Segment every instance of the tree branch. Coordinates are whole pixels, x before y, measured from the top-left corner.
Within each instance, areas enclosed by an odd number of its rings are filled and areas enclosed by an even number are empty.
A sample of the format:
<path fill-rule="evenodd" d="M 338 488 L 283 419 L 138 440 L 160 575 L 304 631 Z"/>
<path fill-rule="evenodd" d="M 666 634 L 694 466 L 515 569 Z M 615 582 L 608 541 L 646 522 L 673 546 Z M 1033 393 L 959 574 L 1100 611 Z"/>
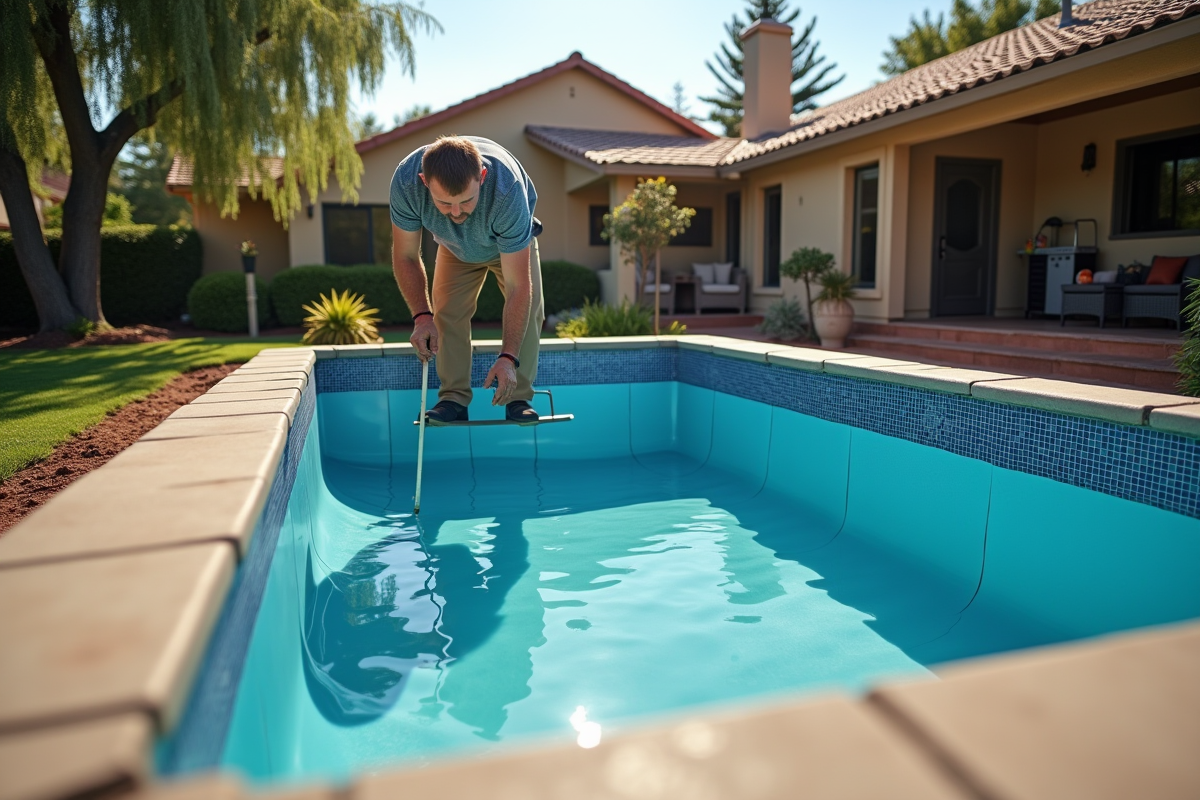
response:
<path fill-rule="evenodd" d="M 47 70 L 63 121 L 73 159 L 92 155 L 97 148 L 96 132 L 92 124 L 76 53 L 71 39 L 70 24 L 71 11 L 64 2 L 50 4 L 48 15 L 36 21 L 31 32 Z"/>
<path fill-rule="evenodd" d="M 183 79 L 176 79 L 157 91 L 132 103 L 116 115 L 106 128 L 101 133 L 102 140 L 101 157 L 105 158 L 110 155 L 114 158 L 127 141 L 141 129 L 153 126 L 156 122 L 157 115 L 163 107 L 182 95 L 185 87 Z"/>

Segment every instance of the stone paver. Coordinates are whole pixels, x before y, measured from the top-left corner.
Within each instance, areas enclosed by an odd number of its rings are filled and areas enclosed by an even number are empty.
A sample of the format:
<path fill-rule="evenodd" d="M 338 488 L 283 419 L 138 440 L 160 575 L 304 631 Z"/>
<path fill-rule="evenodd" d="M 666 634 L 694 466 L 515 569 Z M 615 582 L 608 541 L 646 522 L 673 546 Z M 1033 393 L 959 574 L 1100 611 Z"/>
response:
<path fill-rule="evenodd" d="M 257 414 L 237 416 L 173 419 L 167 419 L 141 437 L 140 442 L 157 440 L 206 436 L 220 436 L 253 432 L 278 431 L 286 434 L 289 429 L 288 417 L 283 414 Z"/>
<path fill-rule="evenodd" d="M 1150 797 L 1163 800 L 1200 798 L 1200 627 L 1194 624 L 1110 637 L 1072 645 L 963 663 L 940 670 L 942 680 L 886 686 L 873 692 L 871 702 L 896 714 L 976 788 L 980 796 L 1010 800 L 1077 798 L 1100 800 Z"/>
<path fill-rule="evenodd" d="M 161 732 L 171 729 L 177 719 L 194 672 L 233 575 L 235 561 L 233 548 L 225 542 L 11 569 L 0 572 L 0 615 L 0 676 L 0 735 L 127 712 L 144 712 L 154 717 Z"/>
<path fill-rule="evenodd" d="M 250 399 L 233 402 L 190 403 L 178 409 L 170 415 L 167 419 L 189 419 L 211 417 L 277 413 L 286 415 L 288 419 L 292 420 L 298 401 L 298 392 L 295 396 L 270 399 Z"/>
<path fill-rule="evenodd" d="M 75 724 L 0 737 L 0 800 L 24 800 L 83 796 L 98 789 L 141 783 L 150 771 L 149 760 L 154 731 L 149 715 L 134 712 Z"/>
<path fill-rule="evenodd" d="M 210 389 L 203 397 L 216 394 L 259 392 L 276 392 L 292 389 L 302 392 L 306 385 L 306 381 L 295 379 L 257 381 L 244 379 L 237 381 L 221 381 Z"/>
<path fill-rule="evenodd" d="M 572 744 L 522 752 L 503 757 L 454 762 L 430 768 L 365 776 L 352 788 L 355 800 L 388 800 L 399 797 L 490 797 L 542 799 L 577 798 L 742 798 L 769 799 L 818 798 L 822 800 L 881 797 L 933 800 L 965 797 L 924 755 L 867 707 L 847 699 L 837 698 L 783 708 L 688 719 L 655 729 L 618 735 L 590 750 Z"/>
<path fill-rule="evenodd" d="M 1145 425 L 1152 408 L 1200 403 L 1200 399 L 1152 392 L 1093 385 L 1041 378 L 1026 378 L 1018 380 L 988 381 L 972 386 L 971 396 L 990 401 L 1031 407 L 1064 414 L 1090 417 L 1128 425 Z"/>
<path fill-rule="evenodd" d="M 1150 412 L 1149 423 L 1152 428 L 1192 438 L 1200 438 L 1200 404 L 1178 406 L 1154 409 Z"/>

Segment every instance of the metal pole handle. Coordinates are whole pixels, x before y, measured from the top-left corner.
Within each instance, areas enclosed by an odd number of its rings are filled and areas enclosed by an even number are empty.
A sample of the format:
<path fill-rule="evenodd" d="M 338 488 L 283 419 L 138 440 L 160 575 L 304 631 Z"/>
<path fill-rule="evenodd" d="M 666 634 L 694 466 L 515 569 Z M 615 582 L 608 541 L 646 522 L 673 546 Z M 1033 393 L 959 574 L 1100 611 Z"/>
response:
<path fill-rule="evenodd" d="M 422 364 L 422 376 L 421 399 L 419 422 L 419 431 L 416 486 L 414 500 L 414 515 L 419 515 L 422 483 L 423 463 L 423 457 L 426 423 L 426 410 L 429 370 L 429 362 L 425 360 Z"/>

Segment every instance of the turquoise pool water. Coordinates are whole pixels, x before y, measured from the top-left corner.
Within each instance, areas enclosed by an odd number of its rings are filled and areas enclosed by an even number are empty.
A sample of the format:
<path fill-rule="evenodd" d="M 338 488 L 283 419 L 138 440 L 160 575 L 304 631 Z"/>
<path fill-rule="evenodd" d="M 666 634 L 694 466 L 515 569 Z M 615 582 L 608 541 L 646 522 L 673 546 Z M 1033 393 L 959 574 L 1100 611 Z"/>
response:
<path fill-rule="evenodd" d="M 942 661 L 1199 616 L 1200 520 L 685 384 L 650 383 L 555 388 L 556 407 L 577 414 L 576 422 L 531 428 L 430 429 L 421 518 L 412 517 L 417 391 L 321 393 L 283 525 L 226 739 L 222 764 L 260 780 L 342 778 L 384 763 L 421 761 L 538 738 L 577 740 L 582 746 L 642 718 L 694 707 L 833 690 L 858 692 L 883 679 L 920 674 Z M 472 417 L 495 414 L 480 397 Z"/>

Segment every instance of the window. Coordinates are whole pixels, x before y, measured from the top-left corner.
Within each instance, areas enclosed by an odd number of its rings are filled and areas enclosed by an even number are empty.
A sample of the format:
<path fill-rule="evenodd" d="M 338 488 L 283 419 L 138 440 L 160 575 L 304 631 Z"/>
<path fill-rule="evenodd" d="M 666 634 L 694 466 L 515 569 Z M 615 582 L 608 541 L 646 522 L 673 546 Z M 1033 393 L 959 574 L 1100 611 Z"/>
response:
<path fill-rule="evenodd" d="M 776 186 L 764 190 L 764 253 L 762 286 L 767 287 L 780 287 L 781 239 L 782 205 L 781 187 Z"/>
<path fill-rule="evenodd" d="M 1117 183 L 1114 190 L 1115 208 L 1113 230 L 1116 235 L 1148 235 L 1182 233 L 1193 235 L 1200 231 L 1200 129 L 1191 129 L 1117 143 Z"/>
<path fill-rule="evenodd" d="M 879 169 L 877 164 L 855 170 L 854 183 L 854 197 L 852 255 L 852 273 L 858 277 L 858 287 L 874 288 L 876 283 Z"/>
<path fill-rule="evenodd" d="M 713 208 L 697 208 L 688 228 L 669 242 L 669 246 L 686 246 L 711 247 L 712 241 Z"/>
<path fill-rule="evenodd" d="M 323 204 L 325 259 L 326 264 L 350 265 L 357 264 L 391 264 L 391 224 L 389 208 L 385 205 L 354 205 Z"/>
<path fill-rule="evenodd" d="M 589 210 L 589 246 L 608 246 L 609 242 L 604 239 L 602 235 L 604 228 L 603 217 L 609 213 L 609 207 L 604 205 L 590 205 Z"/>
<path fill-rule="evenodd" d="M 741 240 L 741 192 L 731 192 L 726 195 L 726 238 L 725 261 L 736 265 L 740 265 Z"/>

